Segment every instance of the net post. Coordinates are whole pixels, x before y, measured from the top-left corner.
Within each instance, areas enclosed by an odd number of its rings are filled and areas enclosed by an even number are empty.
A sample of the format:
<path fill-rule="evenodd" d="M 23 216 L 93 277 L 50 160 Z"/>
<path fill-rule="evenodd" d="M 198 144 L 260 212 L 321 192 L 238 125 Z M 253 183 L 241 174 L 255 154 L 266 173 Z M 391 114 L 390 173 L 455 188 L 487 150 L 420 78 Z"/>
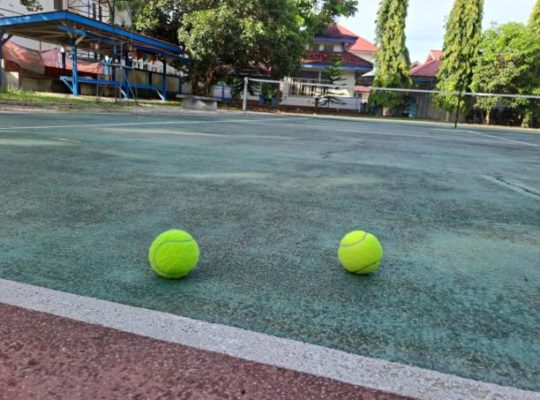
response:
<path fill-rule="evenodd" d="M 462 100 L 463 94 L 463 88 L 461 88 L 459 93 L 458 96 L 457 103 L 456 114 L 454 124 L 454 129 L 457 129 L 460 115 L 460 108 Z"/>
<path fill-rule="evenodd" d="M 242 106 L 243 112 L 247 112 L 247 108 L 248 90 L 249 78 L 245 76 L 244 81 L 243 100 L 243 108 Z"/>

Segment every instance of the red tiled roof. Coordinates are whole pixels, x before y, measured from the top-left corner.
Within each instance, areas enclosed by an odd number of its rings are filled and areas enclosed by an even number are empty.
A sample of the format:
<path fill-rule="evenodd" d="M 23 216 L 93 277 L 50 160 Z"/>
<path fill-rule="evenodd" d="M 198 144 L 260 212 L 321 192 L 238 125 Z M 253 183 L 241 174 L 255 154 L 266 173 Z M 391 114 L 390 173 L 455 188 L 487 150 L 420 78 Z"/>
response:
<path fill-rule="evenodd" d="M 333 57 L 337 54 L 341 55 L 343 61 L 346 65 L 350 66 L 361 67 L 366 67 L 371 68 L 374 66 L 370 62 L 349 52 L 343 52 L 339 53 L 322 51 L 307 51 L 304 58 L 303 63 L 306 64 L 321 64 L 326 65 L 330 64 Z"/>
<path fill-rule="evenodd" d="M 441 59 L 443 54 L 442 50 L 431 50 L 429 56 L 428 54 L 428 59 L 430 58 L 434 59 L 439 60 Z"/>
<path fill-rule="evenodd" d="M 343 37 L 354 38 L 358 38 L 358 35 L 344 27 L 343 26 L 336 23 L 334 23 L 329 25 L 325 31 L 320 35 L 326 37 L 339 38 Z"/>
<path fill-rule="evenodd" d="M 328 26 L 326 30 L 322 32 L 319 36 L 336 39 L 343 38 L 341 39 L 355 40 L 355 43 L 348 49 L 352 51 L 369 52 L 376 52 L 377 49 L 372 43 L 353 32 L 341 25 L 336 23 L 333 23 Z"/>
<path fill-rule="evenodd" d="M 410 72 L 411 76 L 416 77 L 435 77 L 440 67 L 442 55 L 442 51 L 438 50 L 432 50 L 429 54 L 425 62 L 413 67 Z"/>
<path fill-rule="evenodd" d="M 441 62 L 440 60 L 431 60 L 412 68 L 410 72 L 411 76 L 435 77 L 437 73 L 440 66 Z"/>
<path fill-rule="evenodd" d="M 355 51 L 371 52 L 375 52 L 377 51 L 377 47 L 373 44 L 367 40 L 361 37 L 358 37 L 356 41 L 348 50 Z"/>

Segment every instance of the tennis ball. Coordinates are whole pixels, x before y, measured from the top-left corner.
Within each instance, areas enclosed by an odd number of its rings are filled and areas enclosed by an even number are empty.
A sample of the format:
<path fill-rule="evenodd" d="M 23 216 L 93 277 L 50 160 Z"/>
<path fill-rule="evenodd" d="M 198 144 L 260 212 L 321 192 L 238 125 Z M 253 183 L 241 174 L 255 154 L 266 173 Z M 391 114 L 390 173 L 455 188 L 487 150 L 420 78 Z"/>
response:
<path fill-rule="evenodd" d="M 169 230 L 159 235 L 152 243 L 149 250 L 149 259 L 152 269 L 159 275 L 165 278 L 174 279 L 179 279 L 184 277 L 190 273 L 196 266 L 199 260 L 200 251 L 197 243 L 189 233 L 181 230 Z"/>
<path fill-rule="evenodd" d="M 377 237 L 370 233 L 362 231 L 353 231 L 348 234 L 341 240 L 338 252 L 338 257 L 343 267 L 349 272 L 362 275 L 371 273 L 377 270 L 381 266 L 383 255 L 383 249 Z"/>

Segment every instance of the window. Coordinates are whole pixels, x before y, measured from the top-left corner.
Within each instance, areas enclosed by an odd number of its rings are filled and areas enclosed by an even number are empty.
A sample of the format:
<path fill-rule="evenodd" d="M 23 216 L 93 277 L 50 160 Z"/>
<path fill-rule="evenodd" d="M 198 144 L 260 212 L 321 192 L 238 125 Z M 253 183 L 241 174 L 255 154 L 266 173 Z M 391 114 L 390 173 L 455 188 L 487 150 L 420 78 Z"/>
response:
<path fill-rule="evenodd" d="M 326 44 L 328 45 L 324 45 L 324 51 L 327 52 L 334 52 L 334 46 L 331 44 Z"/>
<path fill-rule="evenodd" d="M 54 0 L 54 5 L 53 5 L 55 10 L 62 10 L 64 9 L 63 4 L 63 0 Z"/>

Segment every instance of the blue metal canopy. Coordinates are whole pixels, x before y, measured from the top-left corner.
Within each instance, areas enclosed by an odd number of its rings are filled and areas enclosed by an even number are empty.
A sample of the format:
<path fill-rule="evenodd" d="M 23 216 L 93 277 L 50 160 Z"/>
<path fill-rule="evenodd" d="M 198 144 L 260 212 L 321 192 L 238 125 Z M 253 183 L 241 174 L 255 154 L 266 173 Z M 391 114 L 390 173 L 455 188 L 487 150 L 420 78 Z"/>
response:
<path fill-rule="evenodd" d="M 80 49 L 96 51 L 96 42 L 100 42 L 100 50 L 104 52 L 112 51 L 115 46 L 122 45 L 128 45 L 144 53 L 152 54 L 168 60 L 187 61 L 183 54 L 182 48 L 169 43 L 136 33 L 123 28 L 91 19 L 84 16 L 67 11 L 50 12 L 0 18 L 0 30 L 12 35 L 59 45 L 66 47 L 71 46 L 71 40 L 75 37 L 81 40 L 77 44 Z"/>
<path fill-rule="evenodd" d="M 120 88 L 124 97 L 129 98 L 133 88 L 155 90 L 164 101 L 167 96 L 167 61 L 174 61 L 185 63 L 189 62 L 181 47 L 130 31 L 124 28 L 94 20 L 84 16 L 67 11 L 58 11 L 0 18 L 0 62 L 2 58 L 2 47 L 11 37 L 16 36 L 57 45 L 71 49 L 72 69 L 71 76 L 61 76 L 61 80 L 76 97 L 80 92 L 80 84 L 93 84 Z M 115 68 L 122 71 L 122 80 L 115 79 L 114 71 L 108 79 L 80 77 L 78 71 L 78 50 L 86 50 L 91 52 L 109 55 L 118 60 Z M 161 85 L 152 84 L 152 74 L 148 72 L 148 83 L 140 83 L 130 82 L 130 74 L 132 61 L 129 57 L 129 53 L 133 50 L 159 58 L 163 65 Z M 0 87 L 2 83 L 2 72 L 0 67 Z"/>

